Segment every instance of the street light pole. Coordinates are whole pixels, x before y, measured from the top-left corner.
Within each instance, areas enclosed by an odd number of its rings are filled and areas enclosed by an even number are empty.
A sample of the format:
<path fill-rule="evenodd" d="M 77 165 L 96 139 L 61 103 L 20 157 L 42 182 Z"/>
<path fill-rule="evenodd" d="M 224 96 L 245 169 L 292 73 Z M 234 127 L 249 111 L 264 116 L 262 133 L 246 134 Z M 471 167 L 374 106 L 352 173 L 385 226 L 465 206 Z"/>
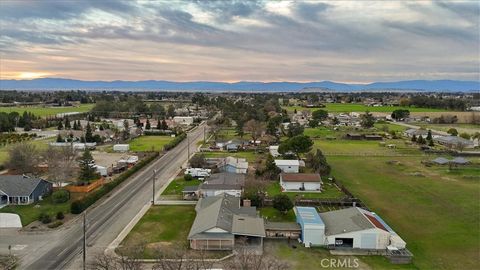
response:
<path fill-rule="evenodd" d="M 190 153 L 190 144 L 188 134 L 187 132 L 187 166 L 188 164 Z"/>
<path fill-rule="evenodd" d="M 86 270 L 86 245 L 87 247 L 86 238 L 86 211 L 84 211 L 83 218 L 83 270 Z"/>
<path fill-rule="evenodd" d="M 155 201 L 155 183 L 156 175 L 156 171 L 154 168 L 153 172 L 152 185 L 153 186 L 152 189 L 152 205 L 154 205 Z"/>

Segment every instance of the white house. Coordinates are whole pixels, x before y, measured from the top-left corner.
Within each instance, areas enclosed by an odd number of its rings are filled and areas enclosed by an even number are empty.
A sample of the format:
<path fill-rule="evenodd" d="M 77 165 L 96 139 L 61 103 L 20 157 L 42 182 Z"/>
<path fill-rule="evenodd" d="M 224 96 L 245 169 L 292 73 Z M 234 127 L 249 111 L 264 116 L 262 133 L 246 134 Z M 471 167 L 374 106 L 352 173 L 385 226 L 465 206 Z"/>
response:
<path fill-rule="evenodd" d="M 281 172 L 288 173 L 297 173 L 299 172 L 300 162 L 297 160 L 275 160 L 275 165 L 283 171 Z"/>
<path fill-rule="evenodd" d="M 189 116 L 175 116 L 173 119 L 174 123 L 178 125 L 184 125 L 188 126 L 193 124 L 194 120 L 194 118 Z"/>
<path fill-rule="evenodd" d="M 283 191 L 321 191 L 321 178 L 319 174 L 301 173 L 281 173 L 280 176 L 280 184 Z"/>

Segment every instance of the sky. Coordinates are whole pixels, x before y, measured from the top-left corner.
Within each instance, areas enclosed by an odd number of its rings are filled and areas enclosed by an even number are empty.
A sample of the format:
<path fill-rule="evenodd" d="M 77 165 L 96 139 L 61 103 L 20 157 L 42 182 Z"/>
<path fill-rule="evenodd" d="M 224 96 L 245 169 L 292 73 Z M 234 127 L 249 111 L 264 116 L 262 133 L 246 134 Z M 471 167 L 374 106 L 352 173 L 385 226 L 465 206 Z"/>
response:
<path fill-rule="evenodd" d="M 48 77 L 88 80 L 160 80 L 183 81 L 296 81 L 300 82 L 329 80 L 338 82 L 359 83 L 420 79 L 480 80 L 480 1 L 287 1 L 221 1 L 217 0 L 167 1 L 60 0 L 16 1 L 0 0 L 0 79 L 28 79 Z"/>

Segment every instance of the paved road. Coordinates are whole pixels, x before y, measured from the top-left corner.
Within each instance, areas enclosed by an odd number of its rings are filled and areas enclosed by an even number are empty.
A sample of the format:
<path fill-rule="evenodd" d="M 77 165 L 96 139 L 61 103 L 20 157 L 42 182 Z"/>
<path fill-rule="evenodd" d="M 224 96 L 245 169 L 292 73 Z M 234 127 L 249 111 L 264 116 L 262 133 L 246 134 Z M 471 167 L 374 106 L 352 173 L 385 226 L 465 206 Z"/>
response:
<path fill-rule="evenodd" d="M 87 222 L 88 226 L 87 237 L 87 261 L 93 261 L 96 254 L 101 253 L 139 211 L 145 204 L 152 200 L 152 183 L 151 178 L 153 169 L 157 170 L 156 190 L 160 189 L 178 170 L 187 159 L 187 140 L 184 141 L 128 180 L 107 197 L 92 207 L 87 212 Z M 13 245 L 15 253 L 21 256 L 20 269 L 44 270 L 53 269 L 80 269 L 82 266 L 81 262 L 83 241 L 82 225 L 81 218 L 67 228 L 55 232 L 39 234 L 31 234 L 9 230 L 0 230 L 0 252 L 4 253 L 8 245 Z M 189 133 L 190 153 L 194 153 L 197 148 L 196 143 L 203 139 L 203 125 Z"/>

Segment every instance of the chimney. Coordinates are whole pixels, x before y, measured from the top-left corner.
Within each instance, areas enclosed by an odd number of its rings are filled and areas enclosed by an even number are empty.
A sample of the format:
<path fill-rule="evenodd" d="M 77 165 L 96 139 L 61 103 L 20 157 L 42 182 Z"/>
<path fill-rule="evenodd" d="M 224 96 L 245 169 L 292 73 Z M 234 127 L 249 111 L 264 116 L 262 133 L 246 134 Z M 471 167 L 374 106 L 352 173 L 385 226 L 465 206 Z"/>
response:
<path fill-rule="evenodd" d="M 243 202 L 243 207 L 251 207 L 251 200 L 247 199 L 244 199 Z"/>

